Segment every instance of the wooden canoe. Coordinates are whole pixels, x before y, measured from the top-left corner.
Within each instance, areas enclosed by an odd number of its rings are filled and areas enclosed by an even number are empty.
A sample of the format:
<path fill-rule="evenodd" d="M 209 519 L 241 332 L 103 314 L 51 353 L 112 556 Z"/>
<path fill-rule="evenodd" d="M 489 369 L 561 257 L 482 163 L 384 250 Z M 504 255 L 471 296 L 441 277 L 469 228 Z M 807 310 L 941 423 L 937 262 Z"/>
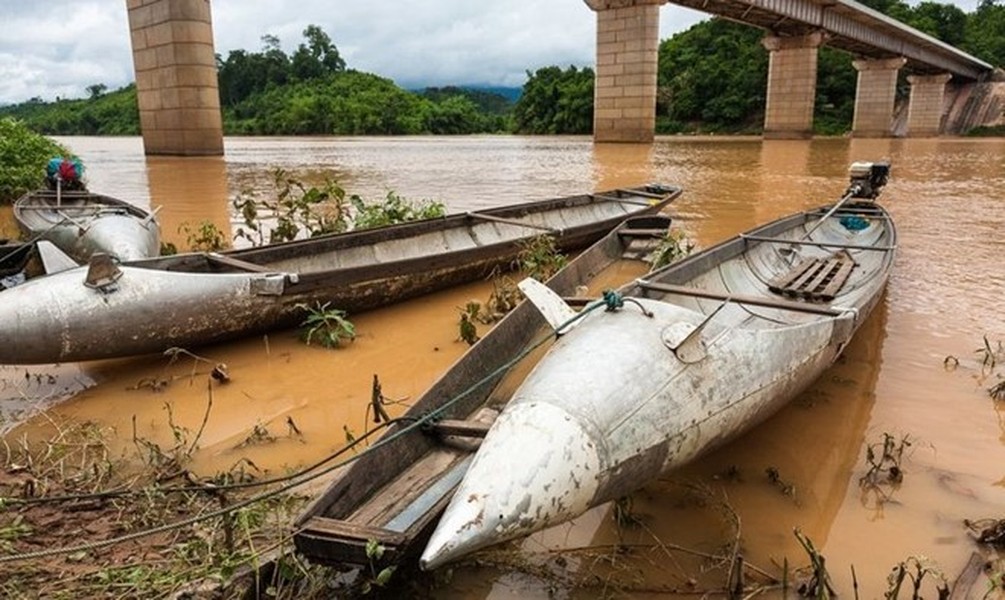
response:
<path fill-rule="evenodd" d="M 511 264 L 529 239 L 550 233 L 561 250 L 575 250 L 590 245 L 626 218 L 659 211 L 680 194 L 678 187 L 645 186 L 637 188 L 566 197 L 267 246 L 220 253 L 194 253 L 116 264 L 98 255 L 88 266 L 38 278 L 4 292 L 0 313 L 0 364 L 45 363 L 99 359 L 159 352 L 171 347 L 191 347 L 299 323 L 306 316 L 302 304 L 326 303 L 351 314 L 488 276 L 497 267 Z"/>
<path fill-rule="evenodd" d="M 430 570 L 486 546 L 525 535 L 578 516 L 590 508 L 631 493 L 663 473 L 736 436 L 773 414 L 832 364 L 880 299 L 893 263 L 897 237 L 889 214 L 872 200 L 852 199 L 863 192 L 854 181 L 842 203 L 785 217 L 717 245 L 623 288 L 624 306 L 616 311 L 591 311 L 557 341 L 516 390 L 486 436 L 421 557 L 420 566 Z"/>
<path fill-rule="evenodd" d="M 42 239 L 50 241 L 77 262 L 86 262 L 94 252 L 104 253 L 124 262 L 154 257 L 160 254 L 160 229 L 154 214 L 123 201 L 109 196 L 82 191 L 50 190 L 39 190 L 22 195 L 13 203 L 13 214 L 25 237 L 33 241 Z"/>
<path fill-rule="evenodd" d="M 535 339 L 552 337 L 546 321 L 532 304 L 523 301 L 468 351 L 383 435 L 382 441 L 341 473 L 322 495 L 313 502 L 298 519 L 295 544 L 298 551 L 318 563 L 367 565 L 366 543 L 372 539 L 385 547 L 384 561 L 397 562 L 412 554 L 417 555 L 472 457 L 479 437 L 484 434 L 506 390 L 506 372 L 485 377 L 516 359 Z M 626 259 L 638 261 L 654 248 L 671 223 L 669 216 L 656 216 L 631 218 L 562 268 L 547 284 L 556 293 L 571 296 L 607 268 Z M 442 411 L 439 421 L 428 428 L 407 428 L 407 424 L 433 411 Z M 526 367 L 530 358 L 511 367 L 517 374 Z M 448 401 L 467 391 L 459 401 L 448 406 Z"/>

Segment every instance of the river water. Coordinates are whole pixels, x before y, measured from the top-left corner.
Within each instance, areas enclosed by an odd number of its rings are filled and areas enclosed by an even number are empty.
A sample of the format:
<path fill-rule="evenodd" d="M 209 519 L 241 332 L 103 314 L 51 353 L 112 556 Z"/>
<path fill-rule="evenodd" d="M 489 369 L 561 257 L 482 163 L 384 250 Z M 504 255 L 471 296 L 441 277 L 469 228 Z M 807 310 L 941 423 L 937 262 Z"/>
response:
<path fill-rule="evenodd" d="M 890 568 L 911 556 L 929 556 L 952 582 L 976 548 L 961 521 L 1005 515 L 1005 402 L 991 400 L 986 389 L 1005 378 L 1005 365 L 982 369 L 979 347 L 1005 339 L 1005 234 L 1005 139 L 970 139 L 762 141 L 758 138 L 662 138 L 652 145 L 597 145 L 582 137 L 423 137 L 415 138 L 230 138 L 221 158 L 144 157 L 140 138 L 64 138 L 85 163 L 90 188 L 146 206 L 159 206 L 164 239 L 185 247 L 185 229 L 206 220 L 231 233 L 238 226 L 229 204 L 235 196 L 264 186 L 277 166 L 311 181 L 332 174 L 350 191 L 374 200 L 393 190 L 409 199 L 439 199 L 453 212 L 650 182 L 681 184 L 686 194 L 671 208 L 679 226 L 702 247 L 782 215 L 835 200 L 845 188 L 851 161 L 891 158 L 894 176 L 881 199 L 895 218 L 901 241 L 887 294 L 837 365 L 778 415 L 741 438 L 634 495 L 631 509 L 641 525 L 617 527 L 609 505 L 523 542 L 519 562 L 548 578 L 491 566 L 459 568 L 437 594 L 446 597 L 592 597 L 605 590 L 629 590 L 633 597 L 665 597 L 669 588 L 685 588 L 698 566 L 677 553 L 603 554 L 615 542 L 676 545 L 713 553 L 738 539 L 746 560 L 773 573 L 809 562 L 792 532 L 798 526 L 826 557 L 837 591 L 852 598 L 852 566 L 863 598 L 881 597 Z M 214 388 L 209 416 L 204 363 L 157 356 L 56 366 L 0 367 L 0 407 L 9 415 L 51 407 L 10 435 L 62 419 L 92 419 L 106 428 L 112 447 L 129 456 L 134 434 L 170 446 L 173 424 L 195 433 L 205 422 L 193 468 L 208 475 L 248 459 L 259 469 L 277 472 L 315 461 L 363 431 L 372 375 L 379 374 L 385 395 L 407 401 L 419 395 L 466 347 L 457 340 L 457 310 L 469 297 L 484 298 L 490 286 L 482 282 L 353 317 L 360 338 L 334 352 L 301 344 L 293 331 L 193 350 L 212 361 L 228 363 L 234 382 Z M 903 484 L 863 490 L 868 449 L 881 443 L 885 434 L 912 443 L 903 453 Z M 585 572 L 610 585 L 569 592 L 569 582 Z M 156 393 L 145 384 L 157 378 L 172 382 Z M 955 370 L 943 366 L 947 355 L 960 359 Z"/>

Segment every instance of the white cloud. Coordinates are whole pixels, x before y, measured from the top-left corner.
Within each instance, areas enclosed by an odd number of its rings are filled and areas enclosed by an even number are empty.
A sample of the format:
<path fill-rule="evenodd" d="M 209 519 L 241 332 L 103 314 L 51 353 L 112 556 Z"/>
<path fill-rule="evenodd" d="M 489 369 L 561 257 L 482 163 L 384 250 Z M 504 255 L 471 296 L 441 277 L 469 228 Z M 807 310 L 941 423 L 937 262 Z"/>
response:
<path fill-rule="evenodd" d="M 545 66 L 590 66 L 594 63 L 595 15 L 582 0 L 395 0 L 340 2 L 323 0 L 213 0 L 212 5 L 216 51 L 224 56 L 234 49 L 259 50 L 263 34 L 278 35 L 286 52 L 292 52 L 301 41 L 303 28 L 316 23 L 330 35 L 350 67 L 388 77 L 405 86 L 462 84 L 523 85 L 526 72 Z M 32 98 L 83 97 L 90 84 L 103 83 L 114 89 L 134 80 L 125 2 L 121 0 L 47 0 L 43 2 L 0 0 L 0 104 Z M 705 18 L 705 14 L 667 4 L 661 8 L 661 37 L 667 37 Z M 977 0 L 958 0 L 969 11 Z"/>

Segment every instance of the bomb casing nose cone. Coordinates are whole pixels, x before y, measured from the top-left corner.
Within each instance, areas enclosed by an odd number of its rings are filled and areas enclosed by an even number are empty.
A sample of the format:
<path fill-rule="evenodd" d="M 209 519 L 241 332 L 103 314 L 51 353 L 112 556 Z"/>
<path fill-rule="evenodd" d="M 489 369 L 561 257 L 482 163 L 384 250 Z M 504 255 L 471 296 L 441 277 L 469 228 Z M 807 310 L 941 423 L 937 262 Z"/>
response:
<path fill-rule="evenodd" d="M 487 435 L 421 556 L 420 569 L 431 570 L 482 548 L 532 533 L 577 516 L 589 508 L 598 488 L 598 478 L 603 466 L 598 449 L 598 434 L 565 410 L 548 402 L 525 399 L 506 408 Z"/>

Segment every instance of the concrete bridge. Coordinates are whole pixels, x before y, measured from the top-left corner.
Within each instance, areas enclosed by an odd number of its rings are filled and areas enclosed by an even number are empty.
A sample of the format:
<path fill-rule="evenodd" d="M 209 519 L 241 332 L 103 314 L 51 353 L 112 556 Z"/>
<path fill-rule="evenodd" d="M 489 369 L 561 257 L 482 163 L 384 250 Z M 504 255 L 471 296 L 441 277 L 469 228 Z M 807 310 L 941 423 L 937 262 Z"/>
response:
<path fill-rule="evenodd" d="M 851 0 L 671 0 L 678 4 L 766 29 L 763 44 L 770 54 L 764 136 L 771 138 L 809 137 L 812 133 L 818 47 L 824 44 L 855 54 L 858 73 L 853 134 L 857 136 L 891 136 L 897 74 L 902 67 L 912 72 L 907 135 L 926 136 L 939 134 L 944 96 L 948 80 L 977 80 L 991 71 L 993 66 Z M 222 126 L 209 0 L 126 0 L 132 43 L 141 126 L 146 154 L 195 155 L 223 154 Z M 653 140 L 655 125 L 659 7 L 670 0 L 583 0 L 597 15 L 597 44 L 594 131 L 595 141 L 646 142 Z"/>
<path fill-rule="evenodd" d="M 930 136 L 939 134 L 947 81 L 972 81 L 991 73 L 993 66 L 852 0 L 583 0 L 597 15 L 597 45 L 594 129 L 595 141 L 646 142 L 654 138 L 659 6 L 670 2 L 765 29 L 763 44 L 770 53 L 764 131 L 765 138 L 798 138 L 811 137 L 816 84 L 818 47 L 825 44 L 851 53 L 858 58 L 854 62 L 858 75 L 852 135 L 863 137 L 891 136 L 897 75 L 901 68 L 908 68 L 911 87 L 908 112 L 908 136 Z"/>

